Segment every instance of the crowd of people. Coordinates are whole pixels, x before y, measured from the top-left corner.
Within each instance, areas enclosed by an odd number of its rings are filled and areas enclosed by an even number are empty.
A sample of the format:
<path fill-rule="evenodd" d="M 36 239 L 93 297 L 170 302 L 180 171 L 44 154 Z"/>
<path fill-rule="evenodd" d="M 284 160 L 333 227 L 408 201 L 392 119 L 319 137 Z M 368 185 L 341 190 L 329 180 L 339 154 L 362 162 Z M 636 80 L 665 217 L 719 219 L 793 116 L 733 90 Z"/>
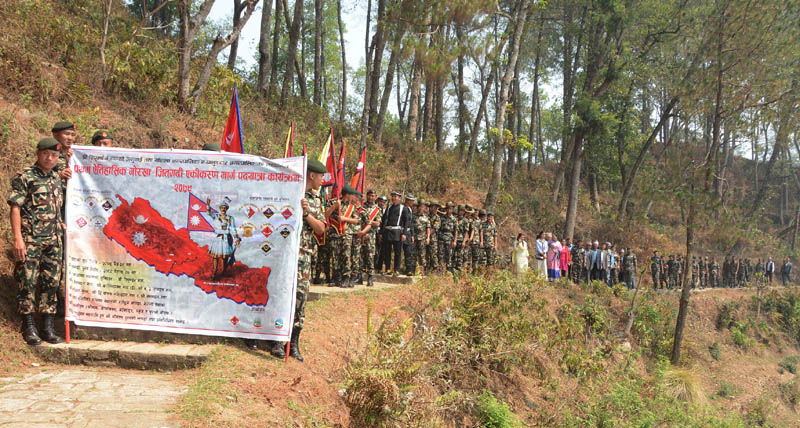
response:
<path fill-rule="evenodd" d="M 412 275 L 448 271 L 476 270 L 483 266 L 493 266 L 497 252 L 496 225 L 493 213 L 475 209 L 469 205 L 441 204 L 437 201 L 418 200 L 413 194 L 404 194 L 398 191 L 390 192 L 390 198 L 380 196 L 373 190 L 367 191 L 365 202 L 362 194 L 349 186 L 344 186 L 341 199 L 328 199 L 325 209 L 333 209 L 327 220 L 328 226 L 324 235 L 316 237 L 318 253 L 314 263 L 314 283 L 348 288 L 365 282 L 372 287 L 375 273 L 394 275 Z"/>
<path fill-rule="evenodd" d="M 631 289 L 635 288 L 639 263 L 636 256 L 630 247 L 617 250 L 617 245 L 609 242 L 587 241 L 580 239 L 573 245 L 571 238 L 559 240 L 555 234 L 540 232 L 535 242 L 534 269 L 542 276 L 552 281 L 561 278 L 568 278 L 576 283 L 597 280 L 602 281 L 611 286 L 620 283 Z M 726 256 L 721 266 L 715 257 L 703 256 L 692 256 L 690 264 L 680 255 L 671 254 L 664 259 L 656 249 L 648 264 L 653 289 L 679 289 L 683 287 L 685 269 L 691 269 L 686 280 L 691 288 L 743 287 L 749 284 L 772 284 L 776 274 L 780 273 L 782 286 L 792 282 L 792 264 L 788 256 L 779 269 L 770 255 L 765 259 L 759 258 L 754 267 L 749 258 L 738 259 L 734 256 Z M 512 265 L 517 272 L 524 272 L 528 268 L 529 249 L 523 233 L 517 235 L 512 254 Z"/>

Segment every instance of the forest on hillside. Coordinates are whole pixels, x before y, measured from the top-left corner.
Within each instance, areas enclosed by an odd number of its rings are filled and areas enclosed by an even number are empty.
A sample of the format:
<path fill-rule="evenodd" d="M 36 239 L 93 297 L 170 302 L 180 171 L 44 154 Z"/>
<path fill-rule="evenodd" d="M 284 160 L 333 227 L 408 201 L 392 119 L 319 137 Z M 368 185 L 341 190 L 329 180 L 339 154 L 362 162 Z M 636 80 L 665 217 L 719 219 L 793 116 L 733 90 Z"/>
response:
<path fill-rule="evenodd" d="M 800 208 L 799 143 L 797 137 L 800 8 L 794 0 L 637 1 L 623 0 L 467 0 L 449 1 L 365 0 L 344 6 L 365 8 L 365 23 L 343 22 L 342 0 L 235 0 L 223 3 L 212 0 L 36 0 L 11 3 L 3 8 L 4 22 L 23 23 L 56 11 L 57 19 L 31 38 L 11 31 L 4 35 L 0 72 L 7 83 L 27 98 L 58 98 L 57 89 L 32 76 L 47 74 L 27 45 L 66 69 L 65 97 L 73 102 L 103 96 L 171 108 L 219 128 L 227 110 L 233 83 L 239 83 L 244 102 L 300 114 L 313 110 L 322 129 L 332 126 L 363 146 L 382 149 L 407 147 L 455 156 L 467 172 L 477 164 L 491 165 L 480 182 L 484 207 L 495 209 L 516 179 L 534 186 L 544 210 L 555 212 L 563 236 L 573 237 L 580 216 L 606 218 L 621 226 L 633 219 L 647 219 L 659 205 L 669 221 L 690 228 L 723 223 L 725 232 L 713 244 L 727 253 L 740 253 L 750 239 L 766 231 L 778 235 L 784 253 L 796 251 Z M 241 30 L 249 20 L 261 19 L 255 64 L 242 61 Z M 363 46 L 346 46 L 348 28 L 364 24 Z M 228 23 L 208 18 L 216 2 L 230 8 Z M 364 63 L 347 64 L 347 49 L 364 48 Z M 245 144 L 251 148 L 263 143 L 255 131 Z M 581 195 L 589 195 L 590 205 L 581 204 Z M 91 25 L 69 17 L 85 16 Z"/>

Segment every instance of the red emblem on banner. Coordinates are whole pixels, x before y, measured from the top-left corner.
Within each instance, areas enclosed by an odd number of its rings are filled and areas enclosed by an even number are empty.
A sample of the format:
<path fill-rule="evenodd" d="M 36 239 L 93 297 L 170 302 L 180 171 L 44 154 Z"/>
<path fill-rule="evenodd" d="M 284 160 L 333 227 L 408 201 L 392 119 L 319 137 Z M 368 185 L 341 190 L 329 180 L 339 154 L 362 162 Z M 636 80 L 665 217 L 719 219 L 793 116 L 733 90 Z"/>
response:
<path fill-rule="evenodd" d="M 262 229 L 261 233 L 267 238 L 273 233 L 273 231 L 269 225 Z"/>
<path fill-rule="evenodd" d="M 235 326 L 236 325 L 239 323 L 239 319 L 235 316 L 233 316 L 230 320 L 231 324 Z"/>

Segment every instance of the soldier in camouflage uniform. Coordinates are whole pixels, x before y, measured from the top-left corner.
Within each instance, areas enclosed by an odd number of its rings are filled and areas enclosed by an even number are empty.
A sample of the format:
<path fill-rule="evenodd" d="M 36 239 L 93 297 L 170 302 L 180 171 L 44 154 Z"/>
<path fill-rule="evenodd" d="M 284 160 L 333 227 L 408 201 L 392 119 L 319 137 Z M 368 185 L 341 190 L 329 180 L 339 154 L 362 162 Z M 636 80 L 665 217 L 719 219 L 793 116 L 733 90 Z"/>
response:
<path fill-rule="evenodd" d="M 691 274 L 691 288 L 695 288 L 698 287 L 699 269 L 698 263 L 695 255 L 692 257 Z"/>
<path fill-rule="evenodd" d="M 636 282 L 637 260 L 630 247 L 626 251 L 621 249 L 622 280 L 627 288 L 632 290 L 636 288 Z"/>
<path fill-rule="evenodd" d="M 425 268 L 426 272 L 436 272 L 441 271 L 441 267 L 439 263 L 439 254 L 438 231 L 441 221 L 439 211 L 439 203 L 436 201 L 432 201 L 429 206 L 429 227 L 430 231 L 429 238 L 429 242 L 426 248 L 426 253 Z"/>
<path fill-rule="evenodd" d="M 707 270 L 708 258 L 701 256 L 698 261 L 699 280 L 699 284 L 700 288 L 705 288 L 707 283 Z"/>
<path fill-rule="evenodd" d="M 366 232 L 368 226 L 368 222 L 362 208 L 362 201 L 363 195 L 354 189 L 355 193 L 353 193 L 351 199 L 356 208 L 351 217 L 358 219 L 358 223 L 348 225 L 348 230 L 351 235 L 351 268 L 350 279 L 351 285 L 356 284 L 362 284 L 362 262 L 361 258 L 362 248 L 362 239 Z"/>
<path fill-rule="evenodd" d="M 677 286 L 678 276 L 678 263 L 674 255 L 671 254 L 667 263 L 668 288 L 671 289 L 675 288 Z"/>
<path fill-rule="evenodd" d="M 570 255 L 572 260 L 572 268 L 570 271 L 570 279 L 577 285 L 585 276 L 584 269 L 585 271 L 586 256 L 582 238 L 577 240 L 577 242 L 570 251 Z"/>
<path fill-rule="evenodd" d="M 473 210 L 472 225 L 471 223 L 472 234 L 470 244 L 470 257 L 472 272 L 476 272 L 479 266 L 483 265 L 482 257 L 483 253 L 482 248 L 482 234 L 483 230 L 482 225 L 484 223 L 485 215 L 485 210 Z"/>
<path fill-rule="evenodd" d="M 316 159 L 308 159 L 307 164 L 307 170 L 306 191 L 301 203 L 303 211 L 303 225 L 301 234 L 300 251 L 298 259 L 296 303 L 294 320 L 290 346 L 290 355 L 302 362 L 303 358 L 299 350 L 299 337 L 304 325 L 306 299 L 309 292 L 312 262 L 316 252 L 316 242 L 313 233 L 322 234 L 325 230 L 325 214 L 323 210 L 323 202 L 320 191 L 326 171 L 326 167 Z M 272 354 L 280 358 L 284 357 L 283 347 L 279 342 L 275 342 L 271 350 Z M 336 202 L 331 208 L 336 208 Z"/>
<path fill-rule="evenodd" d="M 327 227 L 323 235 L 324 238 L 322 243 L 318 244 L 314 264 L 314 284 L 322 283 L 321 276 L 323 273 L 325 276 L 325 281 L 331 287 L 334 283 L 334 279 L 331 272 L 332 246 L 332 243 L 336 238 L 337 233 L 333 227 Z M 327 200 L 327 203 L 324 202 L 323 208 L 326 210 L 332 206 L 335 202 L 332 200 Z M 320 191 L 320 197 L 322 197 L 322 193 Z"/>
<path fill-rule="evenodd" d="M 657 250 L 655 250 L 652 258 L 651 259 L 651 265 L 650 267 L 652 280 L 654 289 L 658 289 L 661 284 L 662 274 L 663 276 L 662 267 L 662 260 Z"/>
<path fill-rule="evenodd" d="M 466 216 L 466 207 L 462 205 L 458 207 L 458 213 L 455 240 L 457 245 L 454 247 L 453 264 L 453 269 L 456 270 L 461 271 L 465 261 L 467 240 L 470 232 L 470 223 Z"/>
<path fill-rule="evenodd" d="M 430 228 L 430 221 L 427 215 L 428 205 L 427 201 L 419 201 L 417 208 L 417 212 L 414 218 L 415 224 L 413 242 L 414 247 L 413 254 L 414 260 L 412 266 L 412 274 L 416 274 L 416 269 L 418 265 L 424 275 L 425 273 L 425 262 L 427 257 L 426 251 L 429 244 Z"/>
<path fill-rule="evenodd" d="M 353 200 L 357 192 L 350 185 L 345 185 L 342 190 L 343 202 L 338 213 L 333 216 L 340 225 L 339 233 L 334 234 L 335 238 L 331 243 L 332 245 L 333 261 L 333 274 L 336 286 L 347 288 L 353 288 L 354 275 L 352 275 L 352 245 L 353 237 L 358 230 L 357 224 L 361 221 L 356 216 L 356 208 Z"/>
<path fill-rule="evenodd" d="M 66 202 L 66 181 L 70 179 L 73 171 L 68 166 L 69 159 L 72 155 L 71 145 L 75 142 L 77 136 L 74 123 L 66 121 L 62 121 L 54 124 L 51 130 L 54 139 L 60 143 L 61 147 L 57 164 L 53 169 L 65 184 L 62 189 L 62 198 L 65 202 L 61 213 L 63 218 L 65 216 Z M 65 306 L 65 283 L 64 270 L 62 269 L 59 286 L 57 293 L 57 316 L 64 316 Z M 62 231 L 62 242 L 65 242 L 65 237 Z M 66 260 L 62 258 L 64 265 Z"/>
<path fill-rule="evenodd" d="M 54 333 L 53 320 L 56 313 L 57 293 L 61 276 L 63 218 L 62 214 L 63 200 L 63 184 L 54 168 L 58 161 L 58 154 L 61 149 L 61 144 L 53 138 L 44 138 L 38 142 L 36 155 L 37 159 L 35 164 L 18 172 L 11 182 L 11 192 L 7 200 L 11 210 L 11 228 L 14 241 L 13 254 L 16 261 L 14 275 L 19 284 L 17 297 L 18 309 L 23 318 L 23 339 L 30 345 L 39 345 L 41 341 L 34 321 L 37 288 L 40 292 L 38 308 L 43 317 L 42 339 L 51 343 L 58 343 L 63 340 Z"/>
<path fill-rule="evenodd" d="M 717 262 L 715 257 L 713 257 L 711 262 L 708 267 L 709 271 L 708 279 L 708 283 L 709 287 L 715 288 L 719 286 L 719 266 Z"/>
<path fill-rule="evenodd" d="M 454 205 L 451 201 L 446 204 L 446 211 L 445 216 L 441 219 L 441 223 L 438 232 L 438 237 L 440 252 L 441 263 L 445 266 L 447 270 L 452 272 L 454 266 L 453 263 L 453 255 L 456 243 L 455 241 L 455 237 L 457 225 L 457 219 L 454 217 L 453 212 Z"/>
<path fill-rule="evenodd" d="M 376 192 L 370 189 L 367 193 L 367 200 L 363 206 L 363 212 L 367 222 L 370 227 L 365 233 L 363 237 L 362 254 L 362 261 L 364 270 L 367 274 L 367 286 L 373 286 L 374 265 L 376 250 L 376 235 L 380 225 L 382 211 L 376 203 Z"/>

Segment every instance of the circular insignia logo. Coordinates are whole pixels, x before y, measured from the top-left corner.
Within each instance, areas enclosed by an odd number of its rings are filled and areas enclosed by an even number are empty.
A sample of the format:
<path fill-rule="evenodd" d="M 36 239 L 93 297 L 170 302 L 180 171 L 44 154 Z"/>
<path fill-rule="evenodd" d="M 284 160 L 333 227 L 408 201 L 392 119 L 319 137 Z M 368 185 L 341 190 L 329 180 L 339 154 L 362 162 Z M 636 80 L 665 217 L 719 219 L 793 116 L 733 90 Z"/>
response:
<path fill-rule="evenodd" d="M 275 328 L 279 329 L 283 328 L 283 320 L 280 318 L 279 318 L 275 320 Z"/>

